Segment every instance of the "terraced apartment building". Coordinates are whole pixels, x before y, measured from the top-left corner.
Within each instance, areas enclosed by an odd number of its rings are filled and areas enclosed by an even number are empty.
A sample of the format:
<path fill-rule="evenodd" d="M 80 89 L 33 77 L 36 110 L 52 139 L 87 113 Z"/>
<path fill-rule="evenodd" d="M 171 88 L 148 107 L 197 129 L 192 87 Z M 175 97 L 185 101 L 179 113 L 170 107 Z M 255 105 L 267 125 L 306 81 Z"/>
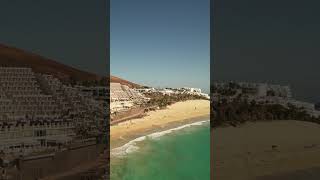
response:
<path fill-rule="evenodd" d="M 147 98 L 142 95 L 144 94 L 139 93 L 136 89 L 130 88 L 128 86 L 120 84 L 121 83 L 110 83 L 110 108 L 111 114 L 113 114 L 117 112 L 125 111 L 129 109 L 135 105 L 138 105 L 148 100 L 147 99 Z"/>
<path fill-rule="evenodd" d="M 56 150 L 67 146 L 80 139 L 92 137 L 102 134 L 108 114 L 103 110 L 105 104 L 103 99 L 99 100 L 92 94 L 88 93 L 83 93 L 85 88 L 80 86 L 73 86 L 63 83 L 58 79 L 51 75 L 35 73 L 31 68 L 21 67 L 0 67 L 0 152 L 3 154 L 10 154 L 14 156 L 26 156 L 29 154 L 49 150 Z"/>

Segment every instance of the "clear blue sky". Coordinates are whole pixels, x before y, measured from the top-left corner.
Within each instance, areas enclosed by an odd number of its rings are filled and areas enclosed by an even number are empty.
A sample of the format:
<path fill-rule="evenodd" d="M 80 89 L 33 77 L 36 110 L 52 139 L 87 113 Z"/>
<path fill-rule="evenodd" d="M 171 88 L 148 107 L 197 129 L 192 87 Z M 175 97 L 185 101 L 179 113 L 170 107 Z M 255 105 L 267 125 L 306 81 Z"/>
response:
<path fill-rule="evenodd" d="M 111 70 L 111 74 L 117 76 L 142 84 L 157 87 L 176 87 L 187 86 L 198 87 L 208 91 L 210 82 L 210 57 L 209 36 L 210 32 L 209 11 L 209 0 L 111 0 Z"/>

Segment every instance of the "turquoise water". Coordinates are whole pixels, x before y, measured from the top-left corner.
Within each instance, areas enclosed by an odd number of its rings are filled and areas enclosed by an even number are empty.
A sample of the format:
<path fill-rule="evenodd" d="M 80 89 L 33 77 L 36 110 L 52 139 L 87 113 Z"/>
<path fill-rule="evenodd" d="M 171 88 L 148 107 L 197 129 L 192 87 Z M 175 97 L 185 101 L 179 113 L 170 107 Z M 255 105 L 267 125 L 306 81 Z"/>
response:
<path fill-rule="evenodd" d="M 152 139 L 148 139 L 144 141 L 139 145 L 140 147 L 139 151 L 130 154 L 121 159 L 112 158 L 111 163 L 111 180 L 203 180 L 210 179 L 210 138 L 209 123 L 199 126 L 194 126 L 183 129 L 161 137 L 162 138 L 156 140 Z"/>

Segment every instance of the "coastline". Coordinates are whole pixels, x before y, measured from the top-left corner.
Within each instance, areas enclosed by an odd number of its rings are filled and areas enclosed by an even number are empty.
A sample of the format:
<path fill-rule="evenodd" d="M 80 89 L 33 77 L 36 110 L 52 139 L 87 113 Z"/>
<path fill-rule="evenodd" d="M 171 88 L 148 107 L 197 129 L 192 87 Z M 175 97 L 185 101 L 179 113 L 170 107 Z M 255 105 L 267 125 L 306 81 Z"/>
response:
<path fill-rule="evenodd" d="M 111 149 L 119 148 L 124 145 L 137 138 L 143 137 L 154 133 L 161 132 L 172 129 L 180 127 L 186 125 L 199 122 L 205 120 L 209 120 L 210 114 L 210 101 L 206 100 L 188 100 L 190 101 L 178 102 L 169 106 L 165 109 L 149 112 L 148 111 L 147 116 L 140 118 L 131 120 L 111 126 L 110 129 Z"/>
<path fill-rule="evenodd" d="M 185 124 L 177 127 L 176 126 L 166 130 L 157 131 L 153 133 L 134 139 L 122 146 L 112 149 L 110 153 L 111 159 L 110 179 L 139 179 L 143 180 L 154 179 L 161 180 L 162 178 L 169 179 L 183 179 L 186 177 L 196 176 L 201 179 L 209 179 L 210 171 L 209 165 L 210 163 L 210 152 L 209 148 L 210 138 L 210 128 L 209 124 L 210 120 L 207 116 L 205 119 L 194 119 L 195 122 L 189 124 Z M 168 159 L 169 159 L 175 162 L 168 161 Z"/>
<path fill-rule="evenodd" d="M 110 155 L 116 157 L 123 157 L 138 150 L 139 150 L 138 143 L 139 143 L 148 139 L 157 139 L 165 135 L 170 134 L 177 131 L 190 127 L 199 126 L 201 126 L 206 123 L 210 122 L 210 120 L 209 119 L 205 120 L 202 119 L 201 121 L 200 119 L 194 122 L 181 125 L 176 127 L 177 126 L 173 126 L 172 128 L 153 132 L 153 133 L 141 136 L 132 140 L 121 146 L 117 147 L 111 149 Z"/>

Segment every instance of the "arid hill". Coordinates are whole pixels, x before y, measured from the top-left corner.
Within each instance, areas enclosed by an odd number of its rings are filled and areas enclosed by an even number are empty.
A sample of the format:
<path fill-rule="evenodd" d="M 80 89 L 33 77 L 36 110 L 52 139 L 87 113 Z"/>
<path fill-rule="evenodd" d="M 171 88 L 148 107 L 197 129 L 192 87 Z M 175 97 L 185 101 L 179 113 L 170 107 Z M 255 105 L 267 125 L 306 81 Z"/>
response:
<path fill-rule="evenodd" d="M 110 81 L 111 82 L 119 83 L 124 85 L 128 85 L 127 86 L 132 88 L 141 87 L 140 85 L 134 83 L 120 78 L 113 76 L 111 76 Z"/>
<path fill-rule="evenodd" d="M 0 44 L 0 66 L 17 67 L 28 67 L 32 68 L 34 72 L 47 74 L 51 74 L 61 79 L 68 79 L 72 78 L 76 80 L 82 81 L 93 80 L 99 80 L 102 78 L 95 74 L 79 70 L 75 68 L 59 63 L 55 61 L 38 55 L 33 53 L 27 52 L 23 50 L 17 48 L 5 46 Z"/>
<path fill-rule="evenodd" d="M 72 79 L 78 81 L 90 81 L 101 80 L 102 77 L 93 73 L 83 71 L 63 64 L 55 61 L 30 52 L 25 51 L 21 49 L 0 44 L 0 66 L 11 67 L 28 67 L 32 68 L 34 72 L 53 75 L 62 80 L 70 80 Z M 139 85 L 117 77 L 111 75 L 110 82 L 117 82 L 126 85 L 130 87 L 139 87 Z M 103 79 L 108 79 L 107 77 Z"/>

